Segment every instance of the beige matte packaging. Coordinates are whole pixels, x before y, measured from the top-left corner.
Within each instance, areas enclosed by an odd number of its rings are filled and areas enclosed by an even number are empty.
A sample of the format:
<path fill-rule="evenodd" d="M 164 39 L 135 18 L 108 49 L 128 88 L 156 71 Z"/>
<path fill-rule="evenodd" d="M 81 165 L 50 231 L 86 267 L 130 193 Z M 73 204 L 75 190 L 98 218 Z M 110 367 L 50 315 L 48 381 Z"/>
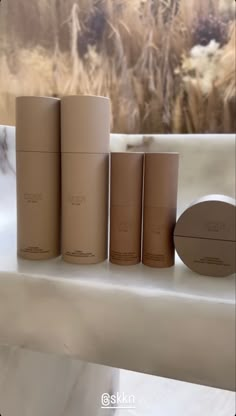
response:
<path fill-rule="evenodd" d="M 101 262 L 107 258 L 108 220 L 108 185 L 110 122 L 110 102 L 108 98 L 92 96 L 69 96 L 62 98 L 61 104 L 62 165 L 62 255 L 64 260 L 71 263 L 89 264 Z"/>
<path fill-rule="evenodd" d="M 49 97 L 28 97 L 17 97 L 16 102 L 16 157 L 17 189 L 17 250 L 18 256 L 32 260 L 42 260 L 60 255 L 60 100 Z"/>
<path fill-rule="evenodd" d="M 178 153 L 146 153 L 145 158 L 144 189 L 143 241 L 143 245 L 142 262 L 147 266 L 160 268 L 165 267 L 170 267 L 174 265 L 174 249 L 173 234 L 176 221 L 177 196 L 179 156 Z"/>
<path fill-rule="evenodd" d="M 209 195 L 195 201 L 180 217 L 177 222 L 174 233 L 174 239 L 177 252 L 184 263 L 191 269 L 197 273 L 204 275 L 219 277 L 224 277 L 236 272 L 236 203 L 235 199 L 222 195 Z"/>
<path fill-rule="evenodd" d="M 111 191 L 110 206 L 110 261 L 115 264 L 122 265 L 131 265 L 139 263 L 141 259 L 141 235 L 142 213 L 142 194 L 143 172 L 143 153 L 111 153 Z"/>

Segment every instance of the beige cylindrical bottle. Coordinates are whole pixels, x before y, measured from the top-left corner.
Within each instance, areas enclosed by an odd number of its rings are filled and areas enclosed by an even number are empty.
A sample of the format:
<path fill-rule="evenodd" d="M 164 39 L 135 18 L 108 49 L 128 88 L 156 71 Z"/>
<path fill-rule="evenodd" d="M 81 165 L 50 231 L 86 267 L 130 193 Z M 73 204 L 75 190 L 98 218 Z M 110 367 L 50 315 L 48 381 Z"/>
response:
<path fill-rule="evenodd" d="M 176 221 L 177 194 L 178 178 L 178 173 L 179 155 L 176 153 L 146 153 L 145 158 L 144 189 L 144 207 L 143 230 L 143 245 L 142 262 L 146 265 L 152 267 L 171 267 L 174 263 L 174 249 L 173 234 Z"/>
<path fill-rule="evenodd" d="M 141 236 L 142 214 L 142 194 L 143 172 L 143 153 L 111 153 L 111 161 L 110 218 L 110 262 L 120 265 L 133 265 L 139 263 L 141 259 Z"/>
<path fill-rule="evenodd" d="M 49 97 L 25 97 L 16 98 L 16 156 L 17 188 L 17 252 L 20 257 L 32 260 L 40 260 L 55 257 L 60 254 L 60 100 Z"/>
<path fill-rule="evenodd" d="M 62 98 L 61 111 L 62 157 L 62 255 L 64 260 L 71 263 L 88 264 L 102 262 L 107 258 L 108 220 L 108 184 L 110 120 L 110 102 L 108 98 L 92 96 L 69 96 Z"/>

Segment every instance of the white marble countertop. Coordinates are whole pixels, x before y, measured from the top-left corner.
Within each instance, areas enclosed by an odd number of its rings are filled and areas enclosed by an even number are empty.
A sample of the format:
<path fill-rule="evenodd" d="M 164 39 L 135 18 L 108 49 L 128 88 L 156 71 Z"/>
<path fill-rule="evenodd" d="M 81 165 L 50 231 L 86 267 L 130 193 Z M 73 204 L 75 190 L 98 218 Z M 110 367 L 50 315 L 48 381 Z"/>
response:
<path fill-rule="evenodd" d="M 184 266 L 178 259 L 175 267 L 161 270 L 153 269 L 141 265 L 126 267 L 112 265 L 107 262 L 93 266 L 79 266 L 64 263 L 60 258 L 48 261 L 36 262 L 17 259 L 16 254 L 15 222 L 13 220 L 0 228 L 0 345 L 14 345 L 34 350 L 78 357 L 83 360 L 157 375 L 231 390 L 235 389 L 235 281 L 233 276 L 225 279 L 204 277 L 193 273 Z"/>

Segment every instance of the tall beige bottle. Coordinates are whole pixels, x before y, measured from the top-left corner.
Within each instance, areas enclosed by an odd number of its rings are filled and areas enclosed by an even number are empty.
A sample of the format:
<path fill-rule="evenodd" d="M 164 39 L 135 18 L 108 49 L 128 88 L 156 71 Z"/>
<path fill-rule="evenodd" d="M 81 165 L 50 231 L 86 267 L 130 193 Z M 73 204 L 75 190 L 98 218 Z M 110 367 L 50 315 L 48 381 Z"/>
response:
<path fill-rule="evenodd" d="M 58 256 L 60 253 L 60 100 L 49 97 L 28 97 L 24 96 L 16 98 L 16 161 L 17 183 L 17 252 L 20 257 L 32 260 L 40 260 Z"/>
<path fill-rule="evenodd" d="M 144 189 L 144 205 L 143 228 L 143 249 L 142 260 L 145 265 L 153 267 L 171 267 L 174 263 L 174 249 L 173 234 L 176 221 L 177 195 L 179 155 L 176 153 L 146 153 L 145 158 Z"/>
<path fill-rule="evenodd" d="M 124 265 L 131 265 L 139 263 L 141 259 L 141 236 L 142 214 L 142 194 L 143 172 L 143 153 L 111 153 L 111 191 L 110 204 L 110 261 L 115 264 Z"/>
<path fill-rule="evenodd" d="M 108 185 L 110 122 L 110 102 L 108 98 L 92 96 L 69 96 L 62 98 L 61 113 L 62 157 L 62 255 L 64 260 L 71 263 L 89 264 L 101 262 L 107 258 L 108 220 Z"/>

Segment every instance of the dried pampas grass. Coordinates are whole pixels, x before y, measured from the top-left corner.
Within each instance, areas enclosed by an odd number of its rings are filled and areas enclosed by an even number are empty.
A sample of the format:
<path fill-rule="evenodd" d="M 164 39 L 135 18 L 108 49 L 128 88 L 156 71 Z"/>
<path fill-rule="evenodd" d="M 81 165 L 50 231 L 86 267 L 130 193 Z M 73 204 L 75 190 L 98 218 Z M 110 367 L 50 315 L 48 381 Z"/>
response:
<path fill-rule="evenodd" d="M 220 89 L 224 98 L 225 102 L 231 102 L 235 101 L 236 93 L 236 65 L 235 52 L 236 48 L 235 41 L 236 37 L 235 28 L 234 24 L 231 30 L 231 37 L 229 42 L 227 46 L 223 49 L 220 61 L 218 67 L 218 75 L 217 80 L 216 87 Z"/>
<path fill-rule="evenodd" d="M 0 46 L 3 52 L 0 57 L 0 123 L 14 124 L 14 97 L 19 94 L 60 96 L 70 94 L 93 94 L 110 96 L 112 105 L 112 128 L 114 132 L 132 133 L 207 132 L 231 132 L 235 130 L 234 121 L 234 111 L 236 90 L 235 83 L 235 21 L 231 14 L 226 16 L 221 0 L 134 0 L 127 2 L 120 0 L 69 0 L 65 2 L 58 0 L 46 1 L 32 0 L 30 7 L 25 9 L 23 0 L 18 0 L 19 6 L 16 10 L 14 0 L 8 0 L 2 6 L 2 14 L 0 18 Z M 27 24 L 29 14 L 31 25 Z"/>

